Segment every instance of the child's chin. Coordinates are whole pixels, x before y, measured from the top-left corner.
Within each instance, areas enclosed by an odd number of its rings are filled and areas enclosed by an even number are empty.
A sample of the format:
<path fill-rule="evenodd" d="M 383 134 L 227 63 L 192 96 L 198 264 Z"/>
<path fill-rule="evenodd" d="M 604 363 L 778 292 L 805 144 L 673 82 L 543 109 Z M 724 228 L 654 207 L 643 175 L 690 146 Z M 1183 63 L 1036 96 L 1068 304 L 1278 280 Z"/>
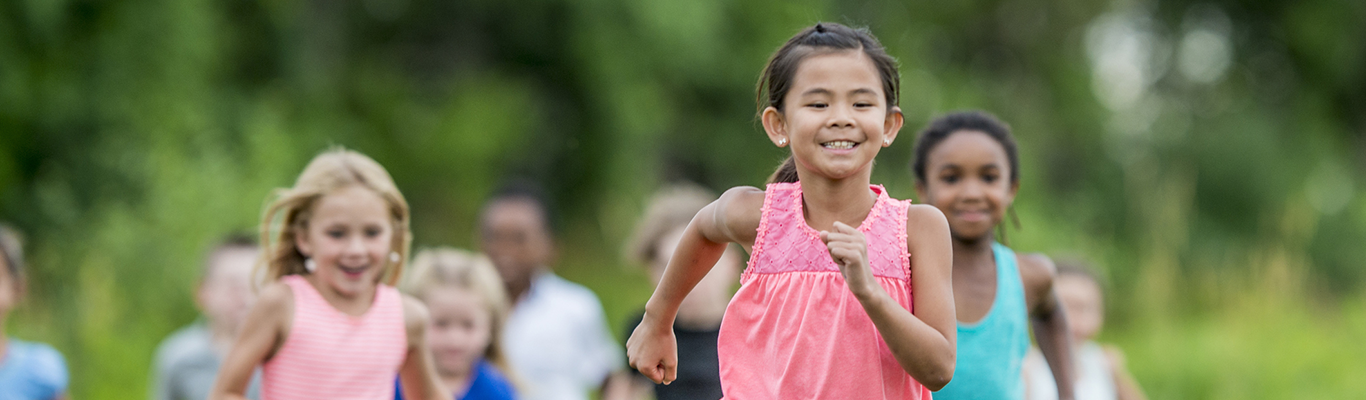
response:
<path fill-rule="evenodd" d="M 955 234 L 954 236 L 961 240 L 968 241 L 976 241 L 984 239 L 991 233 L 991 226 L 985 224 L 969 223 L 961 223 L 956 226 L 951 227 Z"/>
<path fill-rule="evenodd" d="M 334 289 L 341 294 L 348 296 L 355 296 L 364 292 L 367 285 L 362 282 L 354 281 L 347 279 L 332 284 Z"/>

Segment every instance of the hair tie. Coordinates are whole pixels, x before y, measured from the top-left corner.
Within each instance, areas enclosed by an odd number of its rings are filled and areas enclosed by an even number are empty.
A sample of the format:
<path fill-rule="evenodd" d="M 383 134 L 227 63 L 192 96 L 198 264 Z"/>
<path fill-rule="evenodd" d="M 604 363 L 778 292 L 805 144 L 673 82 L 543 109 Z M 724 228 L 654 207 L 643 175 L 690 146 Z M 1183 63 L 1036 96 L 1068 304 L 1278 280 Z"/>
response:
<path fill-rule="evenodd" d="M 817 23 L 814 28 L 814 30 L 818 33 L 826 33 L 825 29 L 821 23 Z"/>

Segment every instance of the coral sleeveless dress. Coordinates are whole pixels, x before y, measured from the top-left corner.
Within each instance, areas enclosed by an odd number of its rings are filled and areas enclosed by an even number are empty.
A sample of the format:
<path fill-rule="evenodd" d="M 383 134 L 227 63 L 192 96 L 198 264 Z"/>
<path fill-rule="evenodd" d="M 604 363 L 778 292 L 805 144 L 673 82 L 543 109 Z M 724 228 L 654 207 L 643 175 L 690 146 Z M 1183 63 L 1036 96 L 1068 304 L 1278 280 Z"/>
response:
<path fill-rule="evenodd" d="M 395 392 L 395 377 L 406 357 L 407 340 L 401 295 L 392 286 L 378 285 L 373 305 L 361 316 L 347 315 L 332 307 L 313 286 L 300 276 L 290 275 L 281 278 L 281 282 L 291 287 L 294 300 L 293 322 L 289 335 L 280 349 L 262 368 L 262 400 L 310 399 L 391 399 Z"/>
<path fill-rule="evenodd" d="M 742 285 L 728 306 L 719 332 L 718 347 L 721 381 L 725 398 L 739 400 L 784 399 L 930 399 L 930 392 L 904 371 L 847 285 L 816 231 L 805 223 L 800 182 L 770 184 L 767 188 L 759 226 L 748 266 L 741 279 Z M 909 253 L 906 246 L 906 213 L 910 202 L 890 199 L 882 186 L 873 185 L 878 199 L 859 229 L 867 239 L 869 263 L 879 283 L 899 305 L 913 311 Z"/>

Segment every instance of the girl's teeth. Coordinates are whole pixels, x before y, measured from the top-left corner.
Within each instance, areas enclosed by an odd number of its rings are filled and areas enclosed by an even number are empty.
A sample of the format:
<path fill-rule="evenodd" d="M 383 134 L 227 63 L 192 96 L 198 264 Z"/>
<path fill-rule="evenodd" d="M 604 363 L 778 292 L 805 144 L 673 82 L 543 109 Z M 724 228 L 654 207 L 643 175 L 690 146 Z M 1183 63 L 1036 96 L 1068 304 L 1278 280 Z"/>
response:
<path fill-rule="evenodd" d="M 832 149 L 849 149 L 854 146 L 854 142 L 850 141 L 834 141 L 832 142 L 828 142 L 823 145 L 824 147 Z"/>

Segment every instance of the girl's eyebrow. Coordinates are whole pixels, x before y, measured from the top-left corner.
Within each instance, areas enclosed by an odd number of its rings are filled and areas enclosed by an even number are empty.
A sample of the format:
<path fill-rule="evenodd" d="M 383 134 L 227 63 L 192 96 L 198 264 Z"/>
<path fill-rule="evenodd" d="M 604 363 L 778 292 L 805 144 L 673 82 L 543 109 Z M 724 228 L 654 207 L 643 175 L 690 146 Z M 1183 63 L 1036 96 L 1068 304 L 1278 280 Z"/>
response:
<path fill-rule="evenodd" d="M 936 170 L 940 171 L 948 169 L 960 169 L 962 168 L 958 165 L 953 163 L 947 163 L 942 165 Z"/>
<path fill-rule="evenodd" d="M 818 87 L 807 90 L 801 94 L 802 96 L 813 95 L 833 95 L 834 93 L 827 89 Z M 865 87 L 852 90 L 849 92 L 849 96 L 865 94 L 877 94 L 874 89 Z"/>

